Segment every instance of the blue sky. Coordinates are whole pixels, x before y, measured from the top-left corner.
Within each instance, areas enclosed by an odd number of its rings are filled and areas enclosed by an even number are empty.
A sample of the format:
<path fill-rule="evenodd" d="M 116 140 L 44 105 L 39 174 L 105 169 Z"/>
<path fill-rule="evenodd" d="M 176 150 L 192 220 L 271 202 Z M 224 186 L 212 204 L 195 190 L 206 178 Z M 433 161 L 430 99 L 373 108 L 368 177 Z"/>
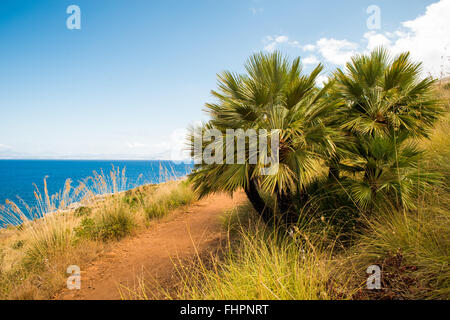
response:
<path fill-rule="evenodd" d="M 210 90 L 216 87 L 216 74 L 224 70 L 242 71 L 245 60 L 254 52 L 280 50 L 292 57 L 304 57 L 306 73 L 319 61 L 325 63 L 327 72 L 343 63 L 353 53 L 364 52 L 374 45 L 385 44 L 395 52 L 405 48 L 416 53 L 417 58 L 425 61 L 424 66 L 436 74 L 439 63 L 436 58 L 444 53 L 450 33 L 447 20 L 450 15 L 449 0 L 367 1 L 363 0 L 333 1 L 269 0 L 166 0 L 162 1 L 134 0 L 47 0 L 1 0 L 0 5 L 0 158 L 73 158 L 140 159 L 171 158 L 182 142 L 185 127 L 206 118 L 202 110 L 205 102 L 212 101 Z M 81 8 L 81 30 L 69 30 L 66 26 L 66 8 L 73 3 Z M 381 13 L 381 29 L 369 30 L 366 22 L 369 16 L 366 11 L 369 5 L 378 5 Z M 440 30 L 436 36 L 429 37 L 431 30 Z"/>

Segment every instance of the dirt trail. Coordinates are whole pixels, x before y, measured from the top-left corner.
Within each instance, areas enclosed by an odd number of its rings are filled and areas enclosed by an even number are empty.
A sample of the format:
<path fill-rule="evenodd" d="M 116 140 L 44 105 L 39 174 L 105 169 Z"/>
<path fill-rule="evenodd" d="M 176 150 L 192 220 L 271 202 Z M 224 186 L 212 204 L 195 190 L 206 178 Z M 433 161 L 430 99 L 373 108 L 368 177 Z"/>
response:
<path fill-rule="evenodd" d="M 150 283 L 158 282 L 163 288 L 168 289 L 173 285 L 175 273 L 174 262 L 179 261 L 192 261 L 196 254 L 195 247 L 202 254 L 215 251 L 224 238 L 224 234 L 219 221 L 219 216 L 225 211 L 230 209 L 243 202 L 245 198 L 245 194 L 237 192 L 233 198 L 224 194 L 215 195 L 197 202 L 185 208 L 179 209 L 171 213 L 167 221 L 157 223 L 142 233 L 119 242 L 108 252 L 104 254 L 96 260 L 85 270 L 81 272 L 81 290 L 65 290 L 57 295 L 55 299 L 72 300 L 109 300 L 122 299 L 118 287 L 134 288 L 139 277 L 151 278 Z"/>

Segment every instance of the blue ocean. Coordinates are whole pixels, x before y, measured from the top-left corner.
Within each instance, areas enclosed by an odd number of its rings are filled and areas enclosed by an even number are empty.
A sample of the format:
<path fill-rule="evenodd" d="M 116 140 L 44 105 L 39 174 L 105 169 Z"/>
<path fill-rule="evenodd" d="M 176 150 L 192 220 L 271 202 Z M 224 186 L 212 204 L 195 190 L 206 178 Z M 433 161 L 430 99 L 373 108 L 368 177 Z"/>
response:
<path fill-rule="evenodd" d="M 19 204 L 18 197 L 30 206 L 35 205 L 36 201 L 34 194 L 35 189 L 34 184 L 42 191 L 44 187 L 44 178 L 46 178 L 47 188 L 50 194 L 55 194 L 64 188 L 65 180 L 72 179 L 72 186 L 76 187 L 80 181 L 88 177 L 92 176 L 94 171 L 100 174 L 102 172 L 107 176 L 113 168 L 122 171 L 125 167 L 127 180 L 125 186 L 121 189 L 131 189 L 140 185 L 160 183 L 170 179 L 182 177 L 188 174 L 193 169 L 191 164 L 168 161 L 150 160 L 151 161 L 104 160 L 0 160 L 0 204 L 4 205 L 7 199 Z"/>

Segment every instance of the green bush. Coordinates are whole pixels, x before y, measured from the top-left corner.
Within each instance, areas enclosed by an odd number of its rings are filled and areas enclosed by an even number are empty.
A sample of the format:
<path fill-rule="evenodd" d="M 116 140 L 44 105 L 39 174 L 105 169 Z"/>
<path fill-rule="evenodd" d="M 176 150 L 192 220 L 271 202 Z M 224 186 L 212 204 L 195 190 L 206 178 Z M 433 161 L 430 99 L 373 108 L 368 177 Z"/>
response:
<path fill-rule="evenodd" d="M 152 203 L 144 209 L 145 214 L 147 219 L 150 220 L 155 219 L 159 219 L 167 215 L 169 211 L 168 207 L 164 204 L 156 203 Z"/>
<path fill-rule="evenodd" d="M 85 217 L 81 222 L 79 226 L 75 228 L 75 233 L 78 238 L 95 238 L 97 234 L 96 226 L 95 221 L 91 218 Z"/>
<path fill-rule="evenodd" d="M 138 206 L 143 203 L 143 198 L 142 194 L 138 191 L 137 191 L 130 190 L 126 192 L 124 197 L 123 198 L 123 202 L 129 206 L 130 208 L 134 208 Z"/>
<path fill-rule="evenodd" d="M 136 225 L 133 215 L 125 211 L 123 208 L 119 207 L 111 210 L 104 209 L 104 211 L 95 219 L 87 217 L 82 220 L 79 226 L 75 229 L 76 235 L 80 238 L 98 239 L 103 241 L 114 240 L 119 240 L 127 235 L 131 234 Z"/>
<path fill-rule="evenodd" d="M 177 186 L 166 193 L 161 193 L 157 198 L 152 198 L 150 202 L 145 204 L 144 209 L 145 215 L 148 220 L 156 219 L 160 219 L 168 214 L 170 210 L 192 203 L 195 199 L 195 195 L 189 186 L 186 182 L 180 182 Z"/>
<path fill-rule="evenodd" d="M 91 208 L 87 207 L 80 207 L 75 210 L 74 215 L 77 217 L 87 216 L 91 214 L 92 210 Z"/>
<path fill-rule="evenodd" d="M 187 183 L 183 182 L 181 182 L 176 189 L 172 190 L 165 199 L 160 199 L 163 200 L 161 201 L 166 203 L 168 207 L 172 209 L 192 203 L 195 199 L 195 195 L 194 194 Z"/>
<path fill-rule="evenodd" d="M 24 245 L 25 241 L 23 240 L 19 240 L 15 242 L 14 242 L 11 247 L 14 249 L 17 249 L 15 250 L 22 248 Z"/>

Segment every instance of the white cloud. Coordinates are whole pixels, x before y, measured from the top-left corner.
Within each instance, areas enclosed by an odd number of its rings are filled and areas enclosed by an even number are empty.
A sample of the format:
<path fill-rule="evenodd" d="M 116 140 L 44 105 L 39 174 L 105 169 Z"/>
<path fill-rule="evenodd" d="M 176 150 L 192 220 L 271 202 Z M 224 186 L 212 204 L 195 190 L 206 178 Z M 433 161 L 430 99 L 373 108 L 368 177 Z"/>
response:
<path fill-rule="evenodd" d="M 390 46 L 392 42 L 388 37 L 392 37 L 392 34 L 387 35 L 379 34 L 374 31 L 371 31 L 364 34 L 364 38 L 368 41 L 367 48 L 370 51 L 376 48 L 381 46 L 388 47 Z"/>
<path fill-rule="evenodd" d="M 307 65 L 311 65 L 318 64 L 319 62 L 319 61 L 315 55 L 311 55 L 303 59 L 302 60 L 303 64 Z"/>
<path fill-rule="evenodd" d="M 313 51 L 317 48 L 316 47 L 315 45 L 309 44 L 302 46 L 299 42 L 295 40 L 291 40 L 288 36 L 283 35 L 280 35 L 276 36 L 266 36 L 263 40 L 264 45 L 265 43 L 264 49 L 265 51 L 272 52 L 282 45 L 289 47 L 298 48 L 303 50 L 304 51 Z"/>
<path fill-rule="evenodd" d="M 402 23 L 402 27 L 392 33 L 372 33 L 368 38 L 369 42 L 368 49 L 370 49 L 370 45 L 383 38 L 392 38 L 385 45 L 395 54 L 410 50 L 412 58 L 416 61 L 423 61 L 423 72 L 430 73 L 435 76 L 440 75 L 442 61 L 441 56 L 450 56 L 450 25 L 449 21 L 450 15 L 450 0 L 442 0 L 428 6 L 424 15 L 422 15 L 413 20 L 407 21 Z"/>
<path fill-rule="evenodd" d="M 188 149 L 187 150 L 186 138 L 188 134 L 188 130 L 184 128 L 180 128 L 173 131 L 170 137 L 170 160 L 175 161 L 184 161 L 190 159 L 190 153 Z"/>
<path fill-rule="evenodd" d="M 277 49 L 280 45 L 284 45 L 292 47 L 300 47 L 300 45 L 298 41 L 290 41 L 288 36 L 283 35 L 280 35 L 276 36 L 267 36 L 263 39 L 266 44 L 264 48 L 265 51 L 272 52 Z"/>
<path fill-rule="evenodd" d="M 11 149 L 11 146 L 6 145 L 4 144 L 0 144 L 0 150 L 7 150 Z"/>
<path fill-rule="evenodd" d="M 290 39 L 286 36 L 280 35 L 282 36 L 278 36 L 275 38 L 275 42 L 280 43 L 284 43 L 288 41 Z"/>
<path fill-rule="evenodd" d="M 186 128 L 179 128 L 174 130 L 169 134 L 161 135 L 157 140 L 147 137 L 141 136 L 137 136 L 131 141 L 125 141 L 125 145 L 130 150 L 118 149 L 115 153 L 120 154 L 121 158 L 125 157 L 126 158 L 153 159 L 153 158 L 184 162 L 185 161 L 190 161 L 190 154 L 186 147 L 186 139 L 188 132 Z"/>
<path fill-rule="evenodd" d="M 306 51 L 314 51 L 316 48 L 316 46 L 311 44 L 306 44 L 308 45 L 303 46 L 303 50 Z"/>
<path fill-rule="evenodd" d="M 316 79 L 316 85 L 320 87 L 323 87 L 325 82 L 328 81 L 328 76 L 324 75 L 319 75 Z"/>
<path fill-rule="evenodd" d="M 304 51 L 314 52 L 319 56 L 318 60 L 341 66 L 348 62 L 352 56 L 358 53 L 367 53 L 379 46 L 383 46 L 389 49 L 391 53 L 395 55 L 410 50 L 412 59 L 415 61 L 423 62 L 423 69 L 425 74 L 431 74 L 436 77 L 440 76 L 442 63 L 444 58 L 444 70 L 446 76 L 450 75 L 450 0 L 442 0 L 428 6 L 424 14 L 412 20 L 402 22 L 398 29 L 390 32 L 367 31 L 356 43 L 345 39 L 323 38 L 314 43 L 301 46 L 297 41 L 293 41 L 283 36 L 281 38 L 271 37 L 267 38 L 269 42 L 265 48 L 268 51 L 273 51 L 281 44 L 286 44 L 300 48 Z M 312 55 L 303 60 L 307 65 L 307 62 L 313 62 Z"/>
<path fill-rule="evenodd" d="M 354 43 L 344 40 L 326 39 L 322 39 L 317 42 L 316 48 L 326 61 L 339 65 L 343 65 L 354 53 L 366 53 L 379 46 L 383 46 L 389 49 L 392 54 L 399 54 L 403 52 L 409 51 L 413 60 L 423 62 L 423 71 L 427 74 L 431 74 L 436 77 L 440 76 L 442 61 L 442 56 L 446 61 L 445 71 L 450 75 L 450 25 L 449 21 L 450 13 L 450 0 L 442 0 L 428 6 L 425 13 L 415 19 L 403 22 L 399 28 L 392 32 L 382 32 L 371 31 L 364 34 L 360 44 Z"/>
<path fill-rule="evenodd" d="M 327 61 L 337 65 L 344 65 L 353 55 L 357 53 L 358 45 L 357 43 L 351 42 L 346 40 L 342 40 L 322 38 L 318 42 L 317 40 L 316 49 L 323 57 Z"/>

